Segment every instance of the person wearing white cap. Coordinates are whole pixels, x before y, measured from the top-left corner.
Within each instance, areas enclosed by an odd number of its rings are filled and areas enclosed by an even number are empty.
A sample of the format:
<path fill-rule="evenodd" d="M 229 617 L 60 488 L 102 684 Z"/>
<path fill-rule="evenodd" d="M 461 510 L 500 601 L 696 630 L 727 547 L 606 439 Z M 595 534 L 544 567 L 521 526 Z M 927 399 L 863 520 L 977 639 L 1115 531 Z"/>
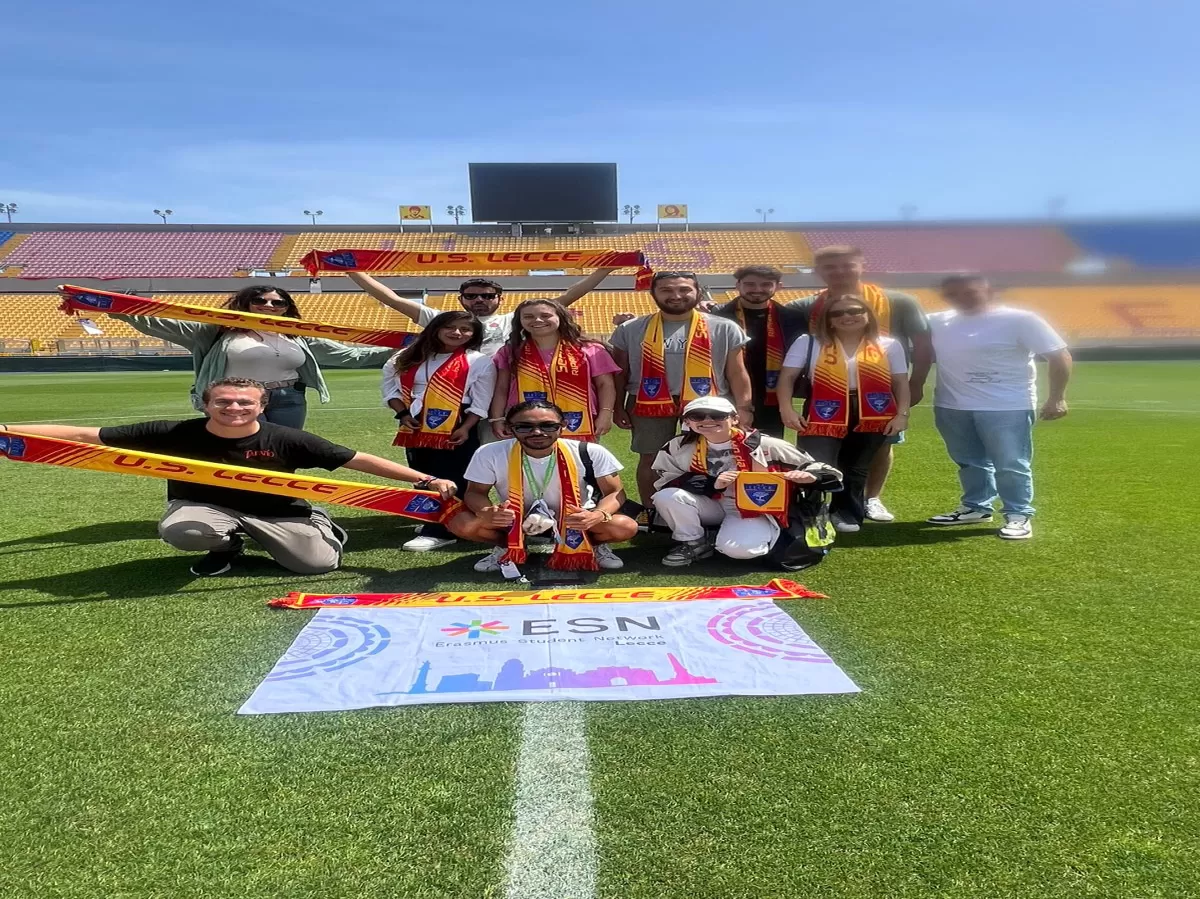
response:
<path fill-rule="evenodd" d="M 663 560 L 665 566 L 681 567 L 719 552 L 733 559 L 751 559 L 766 556 L 780 535 L 780 524 L 768 514 L 744 517 L 737 507 L 731 488 L 739 471 L 782 471 L 786 479 L 798 484 L 815 484 L 821 472 L 833 471 L 786 441 L 751 430 L 739 430 L 736 409 L 732 403 L 720 397 L 701 397 L 688 403 L 682 412 L 685 433 L 670 440 L 657 454 L 653 466 L 656 477 L 652 503 L 678 543 Z M 705 528 L 717 528 L 715 541 L 710 541 Z"/>

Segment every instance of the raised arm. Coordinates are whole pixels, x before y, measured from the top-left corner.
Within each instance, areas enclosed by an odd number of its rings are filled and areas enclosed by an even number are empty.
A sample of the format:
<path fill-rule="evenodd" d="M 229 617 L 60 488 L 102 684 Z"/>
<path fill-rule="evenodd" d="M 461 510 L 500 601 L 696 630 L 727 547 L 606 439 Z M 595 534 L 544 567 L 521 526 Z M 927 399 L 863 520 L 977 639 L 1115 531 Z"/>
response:
<path fill-rule="evenodd" d="M 419 325 L 422 311 L 426 307 L 422 304 L 415 301 L 401 297 L 389 288 L 368 274 L 360 272 L 347 272 L 349 278 L 377 301 L 403 314 Z"/>
<path fill-rule="evenodd" d="M 750 378 L 744 363 L 744 351 L 741 346 L 729 353 L 726 363 L 726 377 L 729 383 L 740 424 L 749 429 L 753 424 L 754 410 L 752 402 L 752 388 Z"/>
<path fill-rule="evenodd" d="M 397 351 L 393 348 L 362 345 L 353 345 L 321 338 L 308 338 L 307 343 L 315 359 L 323 366 L 342 368 L 379 368 Z"/>
<path fill-rule="evenodd" d="M 342 467 L 390 479 L 414 484 L 429 481 L 428 489 L 438 492 L 445 499 L 453 497 L 457 489 L 453 481 L 435 478 L 421 473 L 407 466 L 370 454 L 359 452 Z"/>
<path fill-rule="evenodd" d="M 99 438 L 100 428 L 57 425 L 28 425 L 15 424 L 11 425 L 0 425 L 0 433 L 11 430 L 33 435 L 61 439 L 90 444 L 99 444 Z"/>
<path fill-rule="evenodd" d="M 141 333 L 151 337 L 175 343 L 188 349 L 192 349 L 200 335 L 217 331 L 219 326 L 201 323 L 180 321 L 147 316 L 134 316 L 110 313 L 110 317 L 128 324 Z"/>
<path fill-rule="evenodd" d="M 1065 393 L 1072 371 L 1073 361 L 1069 351 L 1065 348 L 1044 355 L 1048 364 L 1049 386 L 1049 394 L 1040 414 L 1041 419 L 1052 420 L 1064 417 L 1068 412 L 1068 405 L 1065 398 Z"/>
<path fill-rule="evenodd" d="M 577 282 L 557 297 L 557 301 L 563 306 L 567 307 L 595 289 L 608 275 L 617 270 L 613 268 L 599 268 L 586 277 Z"/>

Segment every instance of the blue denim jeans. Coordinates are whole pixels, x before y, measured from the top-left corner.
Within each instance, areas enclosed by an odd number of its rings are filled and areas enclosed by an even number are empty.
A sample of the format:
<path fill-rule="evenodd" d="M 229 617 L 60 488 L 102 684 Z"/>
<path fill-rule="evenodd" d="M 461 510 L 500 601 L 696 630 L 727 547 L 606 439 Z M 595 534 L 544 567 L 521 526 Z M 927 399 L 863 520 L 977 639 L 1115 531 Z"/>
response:
<path fill-rule="evenodd" d="M 975 510 L 993 511 L 993 502 L 998 494 L 1002 502 L 1002 513 L 1032 515 L 1033 487 L 1031 465 L 1033 451 L 1032 432 L 1035 415 L 1034 411 L 966 411 L 935 407 L 935 424 L 953 461 L 958 465 L 963 505 Z"/>
<path fill-rule="evenodd" d="M 307 408 L 304 390 L 293 387 L 275 388 L 269 391 L 268 404 L 262 416 L 263 420 L 275 424 L 300 429 L 304 426 Z"/>

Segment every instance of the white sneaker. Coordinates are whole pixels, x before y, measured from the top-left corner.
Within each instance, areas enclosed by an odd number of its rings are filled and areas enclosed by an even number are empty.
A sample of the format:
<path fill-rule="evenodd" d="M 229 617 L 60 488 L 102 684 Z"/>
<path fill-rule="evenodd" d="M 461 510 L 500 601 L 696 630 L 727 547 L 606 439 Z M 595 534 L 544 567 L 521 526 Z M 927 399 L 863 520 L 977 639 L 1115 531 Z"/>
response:
<path fill-rule="evenodd" d="M 439 537 L 417 536 L 401 545 L 401 549 L 406 551 L 419 552 L 427 552 L 436 550 L 456 543 L 458 539 L 451 537 L 443 538 Z"/>
<path fill-rule="evenodd" d="M 1029 539 L 1032 535 L 1031 517 L 1020 514 L 1005 514 L 1006 524 L 999 530 L 998 535 L 1001 539 L 1016 540 Z"/>
<path fill-rule="evenodd" d="M 832 516 L 835 531 L 839 533 L 855 533 L 861 531 L 861 526 L 857 523 L 841 514 L 837 514 Z"/>
<path fill-rule="evenodd" d="M 928 523 L 938 525 L 960 525 L 991 521 L 993 516 L 991 510 L 976 510 L 961 504 L 957 509 L 952 512 L 933 516 L 925 520 Z"/>
<path fill-rule="evenodd" d="M 866 519 L 875 522 L 884 523 L 893 522 L 896 516 L 886 508 L 880 499 L 876 497 L 866 499 L 865 515 Z"/>
<path fill-rule="evenodd" d="M 594 549 L 596 560 L 600 568 L 606 570 L 615 570 L 623 568 L 624 563 L 607 544 L 598 544 Z"/>
<path fill-rule="evenodd" d="M 501 570 L 500 559 L 507 551 L 506 547 L 496 547 L 486 556 L 477 561 L 473 567 L 474 571 L 481 573 L 489 573 L 496 572 Z"/>

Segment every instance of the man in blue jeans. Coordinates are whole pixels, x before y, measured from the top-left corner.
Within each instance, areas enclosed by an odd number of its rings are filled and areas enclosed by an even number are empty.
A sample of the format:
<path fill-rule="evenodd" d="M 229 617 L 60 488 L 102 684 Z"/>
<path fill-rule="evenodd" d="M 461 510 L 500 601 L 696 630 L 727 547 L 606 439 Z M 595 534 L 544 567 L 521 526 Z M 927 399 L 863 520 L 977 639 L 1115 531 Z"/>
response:
<path fill-rule="evenodd" d="M 958 525 L 992 520 L 994 498 L 1001 498 L 1005 524 L 997 535 L 1010 541 L 1032 537 L 1032 430 L 1037 408 L 1035 355 L 1048 361 L 1049 395 L 1039 414 L 1044 421 L 1065 417 L 1068 410 L 1065 393 L 1073 364 L 1064 340 L 1037 314 L 997 304 L 988 281 L 980 275 L 953 275 L 940 282 L 941 294 L 952 310 L 928 316 L 937 370 L 934 395 L 935 422 L 952 459 L 957 463 L 963 492 L 960 506 L 955 511 L 926 519 L 935 525 Z"/>

